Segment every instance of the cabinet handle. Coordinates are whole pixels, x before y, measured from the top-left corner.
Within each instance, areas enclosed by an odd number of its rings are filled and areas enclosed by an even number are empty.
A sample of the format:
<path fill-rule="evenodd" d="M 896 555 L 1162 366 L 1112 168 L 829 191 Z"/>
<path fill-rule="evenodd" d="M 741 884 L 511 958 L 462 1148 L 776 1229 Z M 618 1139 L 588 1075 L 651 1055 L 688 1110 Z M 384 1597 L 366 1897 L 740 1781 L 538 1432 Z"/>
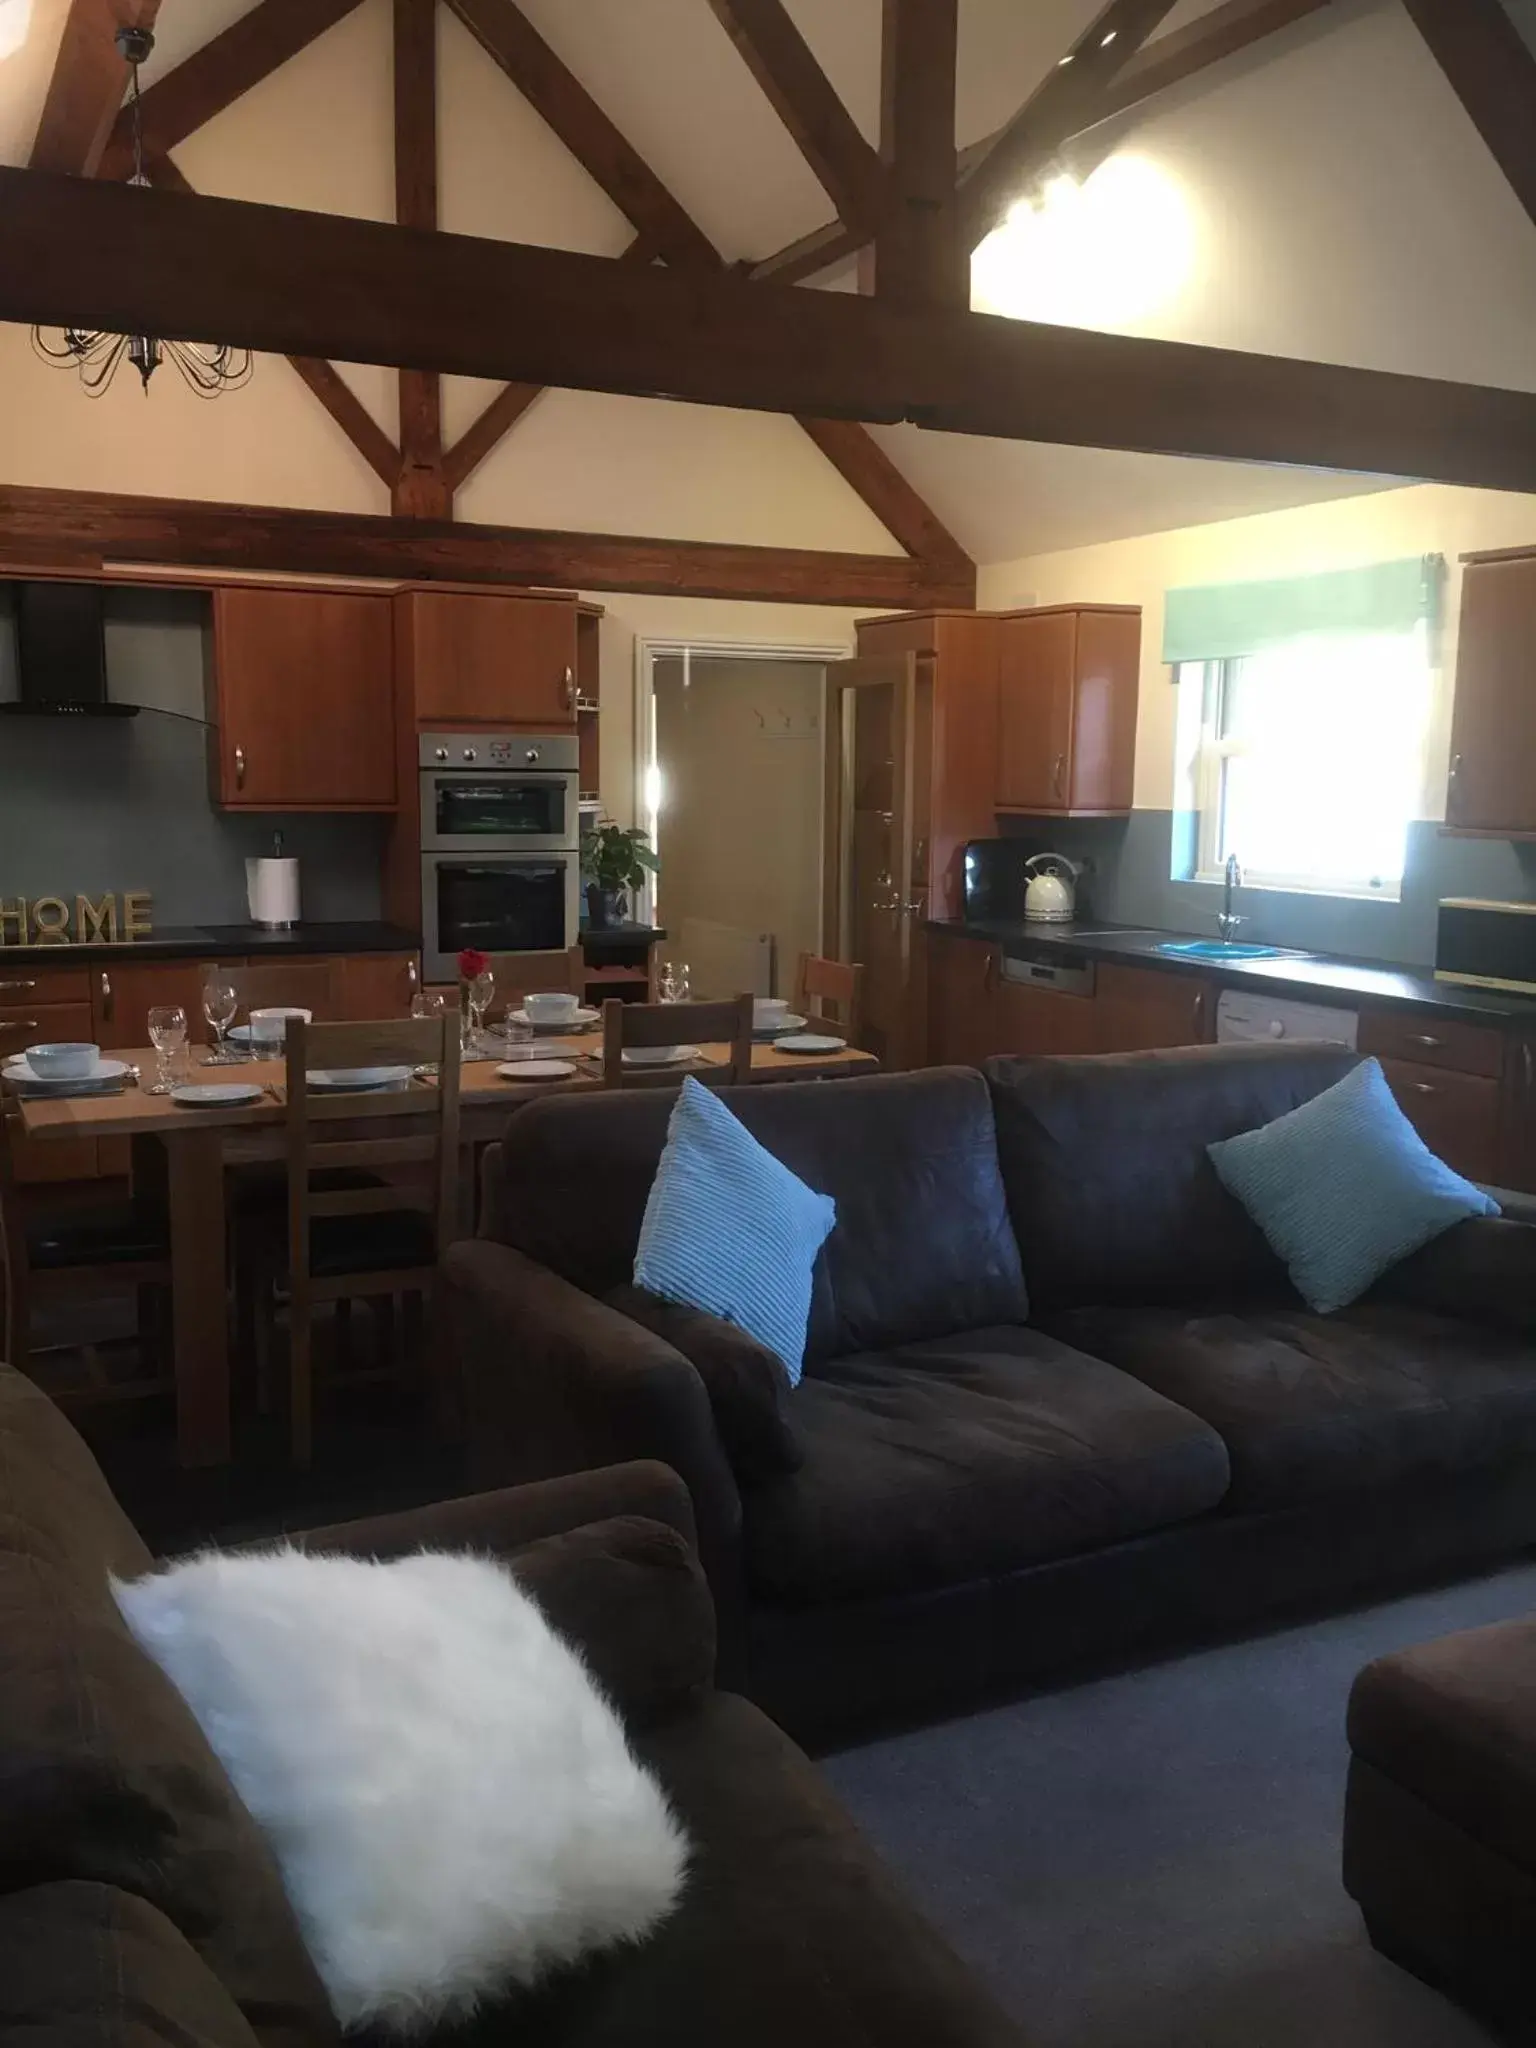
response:
<path fill-rule="evenodd" d="M 1064 775 L 1067 757 L 1063 754 L 1058 754 L 1055 758 L 1053 766 L 1052 777 L 1053 793 L 1059 798 L 1063 796 L 1064 790 Z"/>
<path fill-rule="evenodd" d="M 26 1032 L 41 1029 L 38 1020 L 32 1019 L 19 1019 L 4 1022 L 0 1022 L 0 1031 L 7 1032 Z"/>
<path fill-rule="evenodd" d="M 246 768 L 246 756 L 243 748 L 236 745 L 233 756 L 236 787 L 242 790 L 245 784 Z"/>
<path fill-rule="evenodd" d="M 1427 1096 L 1437 1095 L 1442 1092 L 1441 1088 L 1435 1084 L 1419 1081 L 1415 1081 L 1408 1084 L 1411 1091 L 1417 1094 Z"/>
<path fill-rule="evenodd" d="M 20 993 L 34 991 L 37 985 L 35 980 L 27 979 L 23 980 L 11 980 L 0 982 L 0 993 Z"/>
<path fill-rule="evenodd" d="M 115 1016 L 115 998 L 109 974 L 103 970 L 100 976 L 100 992 L 102 1001 L 104 1021 L 111 1023 Z"/>
<path fill-rule="evenodd" d="M 1445 1042 L 1437 1036 L 1426 1033 L 1408 1035 L 1408 1043 L 1428 1049 L 1440 1049 Z"/>
<path fill-rule="evenodd" d="M 1194 997 L 1193 1012 L 1195 1024 L 1203 1029 L 1205 1017 L 1206 999 L 1206 992 L 1203 988 L 1196 991 Z"/>
<path fill-rule="evenodd" d="M 1522 1064 L 1525 1090 L 1529 1093 L 1536 1089 L 1536 1056 L 1530 1043 L 1526 1042 L 1522 1047 Z"/>
<path fill-rule="evenodd" d="M 993 986 L 997 965 L 997 957 L 990 949 L 985 953 L 982 986 L 983 994 L 989 994 Z"/>
<path fill-rule="evenodd" d="M 408 987 L 414 994 L 419 986 L 419 975 L 416 961 L 413 956 L 406 962 L 406 970 Z"/>
<path fill-rule="evenodd" d="M 567 712 L 574 712 L 576 704 L 576 691 L 574 673 L 569 665 L 564 670 L 564 689 Z"/>

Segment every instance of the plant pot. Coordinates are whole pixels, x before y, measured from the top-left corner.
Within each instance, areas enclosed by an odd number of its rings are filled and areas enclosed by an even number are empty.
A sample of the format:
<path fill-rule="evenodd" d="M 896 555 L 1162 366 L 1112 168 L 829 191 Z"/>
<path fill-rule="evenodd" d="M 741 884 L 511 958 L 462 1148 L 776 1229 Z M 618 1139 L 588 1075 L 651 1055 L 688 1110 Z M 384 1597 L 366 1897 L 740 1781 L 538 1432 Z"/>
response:
<path fill-rule="evenodd" d="M 597 930 L 609 929 L 627 922 L 629 917 L 628 893 L 624 888 L 605 889 L 593 881 L 586 886 L 589 928 Z"/>

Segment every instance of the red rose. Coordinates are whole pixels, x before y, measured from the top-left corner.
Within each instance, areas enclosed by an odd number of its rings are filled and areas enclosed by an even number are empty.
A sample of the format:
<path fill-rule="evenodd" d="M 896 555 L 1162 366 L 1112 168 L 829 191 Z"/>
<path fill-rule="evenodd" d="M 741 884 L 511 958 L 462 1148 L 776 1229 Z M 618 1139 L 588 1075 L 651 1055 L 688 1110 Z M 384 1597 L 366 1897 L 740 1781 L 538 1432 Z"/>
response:
<path fill-rule="evenodd" d="M 472 981 L 488 971 L 490 964 L 489 955 L 477 949 L 467 948 L 458 953 L 458 967 L 461 978 L 467 981 Z"/>

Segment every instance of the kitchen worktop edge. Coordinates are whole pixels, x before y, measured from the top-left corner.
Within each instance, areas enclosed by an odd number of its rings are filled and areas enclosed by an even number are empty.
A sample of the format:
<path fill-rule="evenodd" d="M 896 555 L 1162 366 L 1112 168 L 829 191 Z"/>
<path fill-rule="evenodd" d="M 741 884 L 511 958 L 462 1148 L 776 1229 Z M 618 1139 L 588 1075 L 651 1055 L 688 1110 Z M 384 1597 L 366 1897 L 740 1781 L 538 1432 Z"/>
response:
<path fill-rule="evenodd" d="M 288 930 L 274 930 L 243 924 L 167 927 L 138 940 L 98 944 L 56 943 L 0 946 L 0 968 L 7 962 L 60 968 L 102 966 L 134 960 L 223 959 L 242 956 L 269 958 L 378 953 L 416 953 L 421 935 L 381 920 L 305 923 Z"/>

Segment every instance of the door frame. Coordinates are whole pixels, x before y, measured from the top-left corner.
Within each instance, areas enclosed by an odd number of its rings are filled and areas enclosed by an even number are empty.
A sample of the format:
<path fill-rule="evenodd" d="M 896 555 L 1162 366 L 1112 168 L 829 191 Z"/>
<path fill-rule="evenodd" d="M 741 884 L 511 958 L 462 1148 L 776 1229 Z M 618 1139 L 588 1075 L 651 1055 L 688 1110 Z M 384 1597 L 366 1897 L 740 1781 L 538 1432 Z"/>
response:
<path fill-rule="evenodd" d="M 633 810 L 635 821 L 650 833 L 654 846 L 657 835 L 657 767 L 654 670 L 657 659 L 682 659 L 686 667 L 692 658 L 756 659 L 827 665 L 854 657 L 857 645 L 852 638 L 841 644 L 713 636 L 637 634 L 634 641 L 633 746 L 634 763 Z M 654 920 L 656 885 L 648 877 L 638 915 Z M 824 746 L 827 690 L 823 679 L 820 708 Z M 818 864 L 825 874 L 824 823 L 817 849 Z M 818 946 L 825 943 L 824 923 L 818 923 Z"/>

